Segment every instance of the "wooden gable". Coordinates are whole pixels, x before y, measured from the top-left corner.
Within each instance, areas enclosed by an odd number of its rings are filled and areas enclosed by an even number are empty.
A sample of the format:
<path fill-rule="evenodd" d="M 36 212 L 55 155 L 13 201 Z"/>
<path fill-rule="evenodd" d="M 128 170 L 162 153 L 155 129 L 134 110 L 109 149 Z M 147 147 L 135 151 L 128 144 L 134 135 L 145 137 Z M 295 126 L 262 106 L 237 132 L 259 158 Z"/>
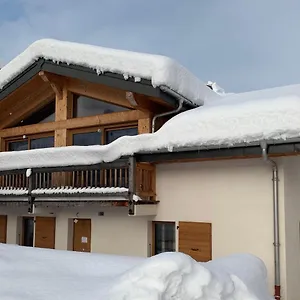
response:
<path fill-rule="evenodd" d="M 153 88 L 150 81 L 135 82 L 131 79 L 126 80 L 119 74 L 97 75 L 94 71 L 81 68 L 79 72 L 74 66 L 70 68 L 52 63 L 50 70 L 47 66 L 47 61 L 24 72 L 5 86 L 0 92 L 0 151 L 6 150 L 7 139 L 20 139 L 24 136 L 39 134 L 53 135 L 55 139 L 55 146 L 66 146 L 71 145 L 71 131 L 78 129 L 87 129 L 93 127 L 135 125 L 138 129 L 138 134 L 150 133 L 152 120 L 154 115 L 173 110 L 177 104 L 177 100 L 163 93 L 157 88 Z M 76 116 L 74 105 L 78 96 L 87 97 L 105 103 L 122 108 L 114 112 L 100 115 Z M 48 114 L 54 107 L 55 113 L 52 118 L 47 119 Z M 159 129 L 164 118 L 160 118 L 157 123 Z M 40 66 L 46 66 L 45 70 Z M 46 122 L 42 122 L 46 117 Z"/>

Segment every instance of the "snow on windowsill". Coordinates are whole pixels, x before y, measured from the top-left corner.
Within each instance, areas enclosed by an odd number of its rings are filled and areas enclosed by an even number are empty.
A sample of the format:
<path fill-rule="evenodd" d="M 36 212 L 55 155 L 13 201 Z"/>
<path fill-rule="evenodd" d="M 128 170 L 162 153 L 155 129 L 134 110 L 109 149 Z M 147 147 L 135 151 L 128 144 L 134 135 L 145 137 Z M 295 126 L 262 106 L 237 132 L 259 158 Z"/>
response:
<path fill-rule="evenodd" d="M 189 71 L 169 57 L 112 49 L 89 45 L 61 41 L 49 39 L 37 40 L 22 53 L 6 65 L 0 71 L 0 91 L 8 83 L 33 63 L 41 58 L 52 61 L 58 64 L 63 63 L 71 64 L 86 67 L 96 71 L 99 75 L 106 72 L 110 72 L 123 75 L 125 80 L 132 76 L 137 83 L 142 79 L 146 79 L 151 80 L 153 87 L 166 86 L 183 96 L 191 102 L 197 105 L 201 105 L 207 100 L 213 99 L 218 99 L 220 96 L 207 87 L 204 83 Z"/>

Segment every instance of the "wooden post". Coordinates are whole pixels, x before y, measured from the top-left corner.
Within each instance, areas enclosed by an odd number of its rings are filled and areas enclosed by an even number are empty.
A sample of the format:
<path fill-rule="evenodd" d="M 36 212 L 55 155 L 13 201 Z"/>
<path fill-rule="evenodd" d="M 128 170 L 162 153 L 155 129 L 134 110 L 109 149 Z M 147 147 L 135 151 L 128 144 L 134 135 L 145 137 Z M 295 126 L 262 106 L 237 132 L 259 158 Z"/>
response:
<path fill-rule="evenodd" d="M 32 196 L 32 192 L 34 189 L 34 182 L 35 174 L 32 173 L 32 170 L 27 170 L 26 172 L 26 176 L 28 179 L 28 213 L 33 213 L 34 201 L 34 197 Z M 29 171 L 29 175 L 28 173 Z"/>
<path fill-rule="evenodd" d="M 55 118 L 56 122 L 59 121 L 65 121 L 73 117 L 73 96 L 71 92 L 67 90 L 66 83 L 62 90 L 62 96 L 58 92 L 56 95 L 56 105 Z M 68 132 L 66 128 L 61 129 L 55 129 L 55 147 L 60 147 L 69 146 L 71 141 L 70 140 Z M 66 173 L 62 173 L 53 174 L 53 186 L 64 186 L 68 185 L 68 177 Z"/>
<path fill-rule="evenodd" d="M 128 190 L 129 195 L 128 212 L 129 215 L 134 215 L 134 199 L 133 199 L 136 192 L 136 160 L 134 156 L 131 156 L 129 159 L 129 192 Z"/>
<path fill-rule="evenodd" d="M 138 122 L 138 134 L 151 133 L 151 122 L 152 122 L 151 118 L 146 118 L 142 119 L 139 119 Z"/>

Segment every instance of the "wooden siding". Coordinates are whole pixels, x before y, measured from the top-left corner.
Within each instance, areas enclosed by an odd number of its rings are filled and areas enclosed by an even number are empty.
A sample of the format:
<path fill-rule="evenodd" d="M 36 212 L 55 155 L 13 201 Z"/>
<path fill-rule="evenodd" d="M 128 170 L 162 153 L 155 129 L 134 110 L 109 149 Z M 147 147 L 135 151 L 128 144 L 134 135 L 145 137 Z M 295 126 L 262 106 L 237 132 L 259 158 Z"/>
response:
<path fill-rule="evenodd" d="M 202 262 L 206 262 L 212 259 L 212 227 L 210 223 L 188 222 L 179 222 L 179 251 L 189 255 L 197 261 Z"/>

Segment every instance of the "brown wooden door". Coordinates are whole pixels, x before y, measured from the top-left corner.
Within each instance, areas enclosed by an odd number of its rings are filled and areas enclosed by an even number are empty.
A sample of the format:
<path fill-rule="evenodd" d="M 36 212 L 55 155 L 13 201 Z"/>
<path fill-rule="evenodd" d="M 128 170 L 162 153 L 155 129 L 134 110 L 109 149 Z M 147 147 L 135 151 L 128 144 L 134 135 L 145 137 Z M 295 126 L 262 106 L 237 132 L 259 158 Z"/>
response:
<path fill-rule="evenodd" d="M 73 249 L 74 251 L 85 252 L 90 252 L 91 250 L 91 220 L 89 219 L 75 219 L 73 225 L 74 223 L 73 232 Z"/>
<path fill-rule="evenodd" d="M 208 261 L 212 259 L 212 232 L 210 223 L 188 222 L 179 222 L 179 251 L 189 255 L 197 261 L 204 262 Z"/>
<path fill-rule="evenodd" d="M 56 221 L 55 217 L 36 217 L 35 222 L 35 247 L 43 248 L 47 248 L 54 249 L 55 247 L 55 225 Z"/>
<path fill-rule="evenodd" d="M 3 215 L 0 215 L 0 243 L 6 243 L 7 233 L 7 216 Z"/>

